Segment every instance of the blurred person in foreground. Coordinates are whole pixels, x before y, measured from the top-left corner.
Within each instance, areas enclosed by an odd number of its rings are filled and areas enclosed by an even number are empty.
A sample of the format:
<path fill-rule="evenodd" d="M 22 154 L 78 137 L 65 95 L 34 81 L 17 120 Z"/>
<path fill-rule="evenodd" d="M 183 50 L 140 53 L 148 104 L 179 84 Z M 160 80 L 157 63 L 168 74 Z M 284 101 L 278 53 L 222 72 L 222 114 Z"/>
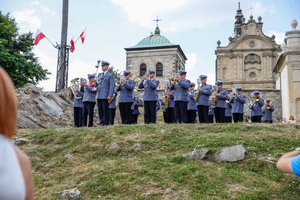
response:
<path fill-rule="evenodd" d="M 14 87 L 12 82 L 10 78 L 6 72 L 0 66 L 0 156 L 0 199 L 7 200 L 30 200 L 34 199 L 33 194 L 33 184 L 31 170 L 31 166 L 30 161 L 27 155 L 15 145 L 11 143 L 10 139 L 15 135 L 16 128 L 17 112 L 17 101 Z"/>

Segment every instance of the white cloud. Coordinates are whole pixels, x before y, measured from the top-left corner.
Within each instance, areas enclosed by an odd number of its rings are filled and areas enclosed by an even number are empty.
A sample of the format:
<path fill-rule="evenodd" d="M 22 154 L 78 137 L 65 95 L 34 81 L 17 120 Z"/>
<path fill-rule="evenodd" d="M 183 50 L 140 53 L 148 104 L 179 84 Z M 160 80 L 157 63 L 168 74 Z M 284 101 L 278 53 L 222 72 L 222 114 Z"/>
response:
<path fill-rule="evenodd" d="M 284 35 L 286 34 L 282 32 L 272 31 L 273 30 L 269 31 L 265 34 L 268 35 L 270 37 L 273 35 L 275 35 L 275 40 L 277 44 L 281 45 L 283 43 L 286 36 Z"/>
<path fill-rule="evenodd" d="M 135 23 L 148 28 L 153 28 L 154 24 L 152 21 L 157 15 L 165 21 L 162 22 L 165 31 L 175 31 L 193 28 L 201 28 L 211 26 L 216 26 L 225 20 L 232 19 L 232 9 L 233 3 L 229 3 L 225 1 L 213 0 L 208 1 L 202 0 L 155 0 L 151 1 L 129 0 L 110 0 L 115 4 L 123 8 L 127 14 L 131 22 Z"/>
<path fill-rule="evenodd" d="M 23 9 L 25 10 L 18 11 L 14 11 L 13 10 L 12 15 L 16 20 L 20 27 L 22 31 L 34 30 L 38 28 L 40 28 L 41 24 L 41 20 L 40 19 L 36 14 L 34 9 Z"/>
<path fill-rule="evenodd" d="M 39 9 L 45 14 L 49 16 L 55 16 L 55 12 L 51 10 L 51 9 L 46 6 L 42 4 L 37 0 L 33 0 L 35 1 L 32 1 L 29 3 L 35 6 L 37 6 L 38 10 Z"/>

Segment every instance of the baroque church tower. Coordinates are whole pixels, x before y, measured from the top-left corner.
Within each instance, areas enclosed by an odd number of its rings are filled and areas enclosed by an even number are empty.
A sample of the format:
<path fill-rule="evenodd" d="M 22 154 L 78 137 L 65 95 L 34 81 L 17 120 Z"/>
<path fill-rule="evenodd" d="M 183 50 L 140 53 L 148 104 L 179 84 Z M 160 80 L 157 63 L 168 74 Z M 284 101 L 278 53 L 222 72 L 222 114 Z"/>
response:
<path fill-rule="evenodd" d="M 281 52 L 280 46 L 275 43 L 275 36 L 269 37 L 264 34 L 262 29 L 263 27 L 262 18 L 258 16 L 258 21 L 256 22 L 251 15 L 249 20 L 246 22 L 239 4 L 235 18 L 234 31 L 234 36 L 229 38 L 229 44 L 226 46 L 222 46 L 220 41 L 217 42 L 217 48 L 215 52 L 216 56 L 216 80 L 220 80 L 224 82 L 224 88 L 231 89 L 236 86 L 241 87 L 246 90 L 275 90 L 275 79 L 272 70 L 273 66 L 275 65 L 277 53 Z"/>

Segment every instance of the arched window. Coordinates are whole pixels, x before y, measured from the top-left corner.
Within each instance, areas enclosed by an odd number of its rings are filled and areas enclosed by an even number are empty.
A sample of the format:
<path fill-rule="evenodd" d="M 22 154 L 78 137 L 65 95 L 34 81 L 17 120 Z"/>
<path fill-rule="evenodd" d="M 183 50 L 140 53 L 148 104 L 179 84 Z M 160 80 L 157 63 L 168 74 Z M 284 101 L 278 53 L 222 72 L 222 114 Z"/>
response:
<path fill-rule="evenodd" d="M 261 59 L 259 55 L 251 53 L 252 54 L 248 54 L 245 58 L 245 62 L 244 60 L 245 64 L 249 63 L 254 64 L 252 63 L 256 63 L 260 64 L 261 63 Z"/>
<path fill-rule="evenodd" d="M 142 76 L 146 74 L 147 70 L 147 65 L 144 63 L 143 62 L 140 66 L 140 76 Z"/>
<path fill-rule="evenodd" d="M 157 63 L 156 68 L 156 76 L 163 76 L 163 65 L 161 63 Z"/>

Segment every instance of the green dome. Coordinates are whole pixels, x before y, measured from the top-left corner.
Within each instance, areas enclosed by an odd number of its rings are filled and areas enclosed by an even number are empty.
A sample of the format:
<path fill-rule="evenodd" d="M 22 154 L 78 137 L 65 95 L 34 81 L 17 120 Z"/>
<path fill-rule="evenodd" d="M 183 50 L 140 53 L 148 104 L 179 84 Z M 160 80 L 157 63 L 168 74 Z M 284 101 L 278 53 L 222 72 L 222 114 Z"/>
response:
<path fill-rule="evenodd" d="M 158 27 L 156 27 L 155 34 L 151 34 L 151 35 L 141 40 L 138 44 L 133 47 L 135 48 L 152 47 L 164 46 L 168 46 L 173 45 L 167 38 L 161 35 L 160 36 L 160 31 Z"/>

